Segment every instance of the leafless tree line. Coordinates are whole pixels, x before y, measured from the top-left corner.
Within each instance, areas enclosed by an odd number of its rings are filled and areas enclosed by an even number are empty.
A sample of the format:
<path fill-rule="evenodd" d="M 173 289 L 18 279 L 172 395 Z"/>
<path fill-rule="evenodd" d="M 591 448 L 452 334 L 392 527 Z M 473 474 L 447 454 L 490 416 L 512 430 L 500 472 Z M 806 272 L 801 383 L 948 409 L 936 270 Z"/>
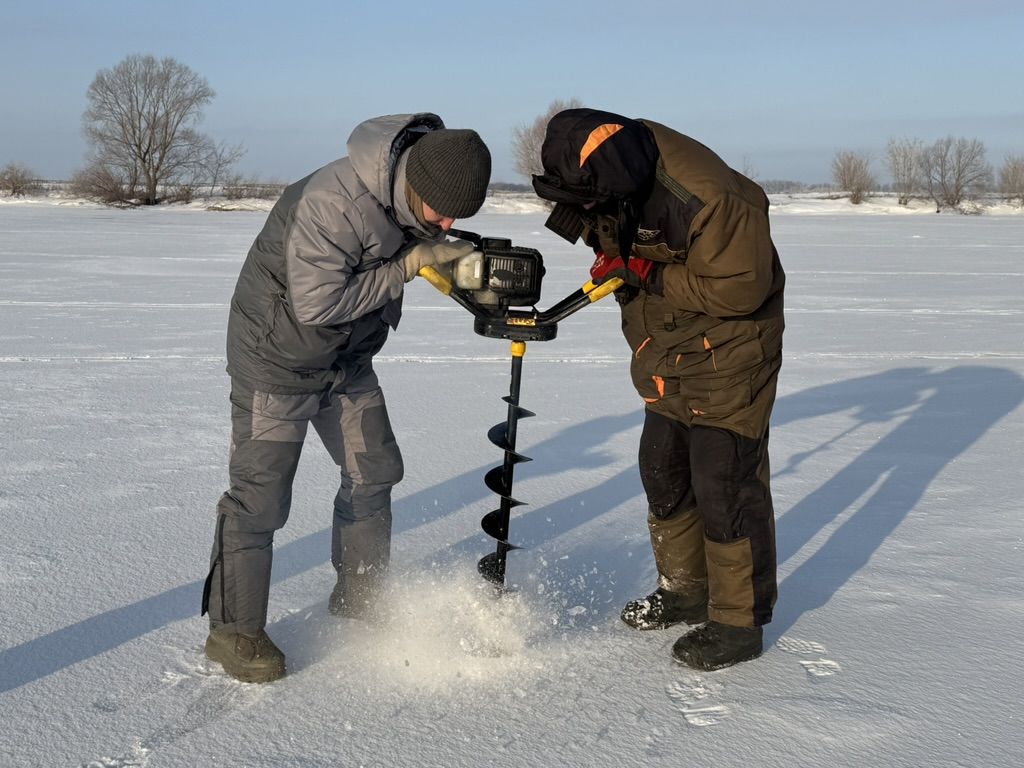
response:
<path fill-rule="evenodd" d="M 993 188 L 994 172 L 986 160 L 984 144 L 976 139 L 945 137 L 928 146 L 918 139 L 890 139 L 885 159 L 900 205 L 907 205 L 914 196 L 934 200 L 938 211 L 944 208 L 961 209 L 966 201 Z M 553 101 L 542 115 L 515 128 L 511 137 L 515 170 L 527 179 L 542 173 L 541 150 L 548 122 L 560 110 L 584 106 L 578 98 Z M 871 168 L 871 156 L 863 152 L 841 150 L 835 154 L 832 164 L 832 177 L 835 185 L 847 193 L 854 204 L 861 204 L 878 185 Z M 1006 158 L 1000 171 L 998 191 L 1007 199 L 1024 206 L 1024 157 L 1011 155 Z M 753 179 L 756 172 L 749 158 L 744 155 L 742 172 Z M 774 181 L 773 187 L 785 187 L 790 182 Z"/>
<path fill-rule="evenodd" d="M 82 129 L 91 147 L 86 167 L 73 175 L 73 192 L 112 203 L 153 204 L 165 200 L 188 201 L 205 191 L 212 196 L 218 189 L 230 199 L 277 196 L 284 185 L 244 179 L 231 168 L 245 154 L 242 145 L 215 141 L 198 130 L 203 108 L 214 98 L 214 92 L 205 79 L 173 59 L 131 54 L 111 69 L 98 72 L 88 90 Z M 899 204 L 907 205 L 913 197 L 934 200 L 937 210 L 961 207 L 976 195 L 992 189 L 995 174 L 985 158 L 985 146 L 978 140 L 950 136 L 927 145 L 919 139 L 890 139 L 884 163 L 892 177 Z M 558 111 L 584 106 L 578 98 L 552 101 L 544 114 L 514 128 L 511 145 L 515 170 L 527 179 L 542 172 L 541 149 L 548 122 Z M 835 153 L 832 164 L 832 180 L 857 205 L 877 187 L 869 153 L 844 150 Z M 1005 198 L 1024 206 L 1024 155 L 1010 155 L 999 170 L 998 189 Z M 0 170 L 0 190 L 10 195 L 25 195 L 39 187 L 30 168 L 12 163 Z M 756 174 L 749 158 L 744 155 L 743 172 L 752 177 Z M 794 182 L 773 181 L 773 186 L 781 189 Z"/>
<path fill-rule="evenodd" d="M 998 182 L 994 170 L 987 160 L 985 146 L 981 140 L 949 136 L 928 145 L 916 138 L 889 139 L 884 162 L 893 180 L 893 186 L 899 205 L 908 205 L 912 198 L 931 199 L 938 210 L 949 209 L 965 210 L 967 203 L 990 191 L 996 191 L 1008 200 L 1024 206 L 1024 156 L 1016 155 L 1007 156 L 998 172 Z M 870 170 L 870 155 L 861 152 L 839 151 L 833 159 L 833 180 L 840 189 L 848 193 L 853 204 L 861 203 L 876 185 Z"/>

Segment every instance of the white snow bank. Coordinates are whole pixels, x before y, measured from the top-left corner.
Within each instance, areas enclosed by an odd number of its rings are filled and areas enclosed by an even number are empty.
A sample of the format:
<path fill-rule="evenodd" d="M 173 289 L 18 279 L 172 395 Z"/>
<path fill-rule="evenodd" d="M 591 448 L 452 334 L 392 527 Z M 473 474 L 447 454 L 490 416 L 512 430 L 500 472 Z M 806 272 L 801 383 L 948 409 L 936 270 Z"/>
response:
<path fill-rule="evenodd" d="M 825 214 L 832 215 L 901 215 L 936 214 L 935 205 L 931 200 L 915 199 L 906 206 L 899 205 L 894 195 L 881 194 L 870 197 L 862 204 L 854 205 L 845 197 L 816 192 L 815 193 L 775 194 L 769 196 L 772 215 L 798 214 L 803 215 Z M 187 210 L 229 212 L 269 212 L 277 200 L 271 199 L 248 198 L 231 200 L 221 197 L 197 199 L 190 203 L 175 203 L 159 206 L 157 210 Z M 548 209 L 544 202 L 529 192 L 492 192 L 487 197 L 479 214 L 546 214 Z M 99 203 L 58 193 L 17 197 L 0 197 L 0 205 L 49 205 L 79 207 L 104 207 Z M 979 203 L 967 202 L 964 206 L 964 212 L 989 216 L 1024 215 L 1024 206 L 1001 201 L 987 200 Z M 952 211 L 942 211 L 943 215 L 957 215 Z"/>

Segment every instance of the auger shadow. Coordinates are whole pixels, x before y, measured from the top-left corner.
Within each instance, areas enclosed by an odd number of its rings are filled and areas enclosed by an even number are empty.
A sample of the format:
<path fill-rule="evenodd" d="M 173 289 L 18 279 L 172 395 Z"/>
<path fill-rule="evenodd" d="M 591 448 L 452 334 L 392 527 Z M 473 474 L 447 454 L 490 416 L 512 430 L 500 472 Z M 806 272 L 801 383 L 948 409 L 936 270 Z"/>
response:
<path fill-rule="evenodd" d="M 198 579 L 161 593 L 99 614 L 0 651 L 0 694 L 40 679 L 174 622 L 197 617 L 203 582 Z M 613 460 L 599 447 L 610 435 L 632 428 L 638 423 L 636 413 L 598 417 L 566 428 L 546 441 L 531 446 L 531 452 L 546 457 L 534 476 L 544 476 L 582 467 L 601 467 Z M 399 485 L 394 506 L 394 535 L 423 525 L 422 516 L 415 512 L 433 508 L 437 498 L 446 499 L 444 516 L 493 496 L 483 483 L 483 473 L 495 463 L 490 461 L 404 498 Z M 276 583 L 320 566 L 330 559 L 330 527 L 324 528 L 275 548 L 273 578 Z M 329 506 L 333 491 L 324 491 L 325 516 L 329 517 Z M 580 445 L 593 446 L 582 452 L 568 449 Z"/>

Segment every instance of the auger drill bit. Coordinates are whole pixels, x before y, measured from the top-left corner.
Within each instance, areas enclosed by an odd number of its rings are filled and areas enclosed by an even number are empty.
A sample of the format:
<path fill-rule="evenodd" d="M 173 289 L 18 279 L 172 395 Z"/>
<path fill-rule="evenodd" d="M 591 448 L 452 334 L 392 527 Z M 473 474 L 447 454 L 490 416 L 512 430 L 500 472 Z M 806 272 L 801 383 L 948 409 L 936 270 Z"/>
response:
<path fill-rule="evenodd" d="M 515 465 L 531 459 L 515 451 L 518 420 L 536 415 L 519 406 L 519 399 L 522 365 L 526 344 L 522 341 L 513 341 L 511 347 L 511 377 L 510 394 L 502 399 L 508 404 L 507 422 L 494 425 L 488 432 L 488 437 L 492 443 L 504 450 L 504 462 L 486 473 L 485 482 L 488 488 L 501 497 L 500 507 L 488 513 L 481 520 L 482 530 L 497 541 L 496 551 L 483 557 L 478 564 L 478 569 L 482 576 L 502 591 L 505 585 L 506 556 L 509 551 L 520 548 L 508 541 L 511 508 L 525 504 L 511 496 Z"/>
<path fill-rule="evenodd" d="M 522 364 L 527 341 L 548 341 L 556 338 L 558 322 L 580 309 L 618 290 L 624 284 L 620 278 L 611 278 L 599 283 L 589 282 L 545 311 L 538 311 L 535 305 L 540 295 L 540 278 L 544 273 L 540 252 L 530 249 L 512 248 L 509 240 L 481 237 L 473 233 L 451 230 L 449 234 L 478 244 L 481 253 L 469 255 L 473 260 L 465 274 L 457 268 L 453 275 L 445 276 L 432 266 L 423 266 L 418 274 L 473 315 L 475 332 L 483 336 L 510 340 L 512 359 L 510 394 L 502 399 L 508 404 L 507 421 L 488 430 L 488 439 L 504 451 L 504 462 L 486 473 L 485 484 L 501 497 L 500 507 L 483 516 L 481 523 L 484 532 L 497 540 L 496 551 L 480 559 L 477 570 L 501 594 L 505 589 L 507 552 L 518 548 L 508 540 L 511 508 L 524 504 L 512 496 L 514 465 L 531 460 L 515 450 L 518 419 L 536 415 L 518 405 Z M 482 284 L 478 284 L 485 261 L 490 275 Z M 499 300 L 497 305 L 491 304 L 496 294 Z M 529 306 L 530 310 L 511 308 Z"/>

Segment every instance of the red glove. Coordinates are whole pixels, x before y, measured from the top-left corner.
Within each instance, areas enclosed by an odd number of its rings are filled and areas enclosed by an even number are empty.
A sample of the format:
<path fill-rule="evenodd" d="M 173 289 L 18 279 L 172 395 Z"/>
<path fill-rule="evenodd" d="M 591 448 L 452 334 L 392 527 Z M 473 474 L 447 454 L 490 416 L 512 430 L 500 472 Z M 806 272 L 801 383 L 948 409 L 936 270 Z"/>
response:
<path fill-rule="evenodd" d="M 656 293 L 662 293 L 656 288 L 661 286 L 660 274 L 662 266 L 648 259 L 637 257 L 631 257 L 625 265 L 620 257 L 610 257 L 602 251 L 597 251 L 595 260 L 590 270 L 591 277 L 595 284 L 599 284 L 605 280 L 614 277 L 622 279 L 627 285 Z"/>

